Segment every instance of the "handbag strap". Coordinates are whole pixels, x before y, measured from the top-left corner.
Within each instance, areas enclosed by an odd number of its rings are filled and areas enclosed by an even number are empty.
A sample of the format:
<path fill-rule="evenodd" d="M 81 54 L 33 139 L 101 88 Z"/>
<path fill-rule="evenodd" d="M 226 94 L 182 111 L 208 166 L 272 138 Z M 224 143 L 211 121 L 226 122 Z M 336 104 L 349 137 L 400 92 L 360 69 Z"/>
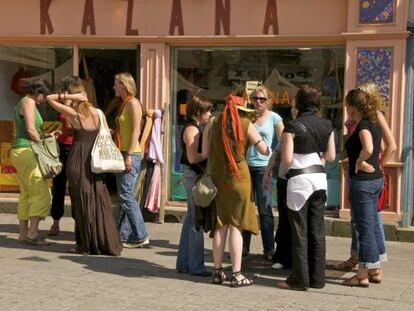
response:
<path fill-rule="evenodd" d="M 318 146 L 313 136 L 309 131 L 304 124 L 297 120 L 295 121 L 298 126 L 306 135 L 310 141 L 315 151 L 318 155 L 321 159 L 321 157 Z"/>

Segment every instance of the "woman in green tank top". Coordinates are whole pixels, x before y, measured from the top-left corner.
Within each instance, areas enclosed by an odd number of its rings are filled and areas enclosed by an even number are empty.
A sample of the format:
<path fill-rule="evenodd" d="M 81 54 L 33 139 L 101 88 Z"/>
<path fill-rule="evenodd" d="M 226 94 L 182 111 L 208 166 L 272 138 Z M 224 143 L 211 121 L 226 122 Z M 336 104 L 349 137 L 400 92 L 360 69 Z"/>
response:
<path fill-rule="evenodd" d="M 50 93 L 50 84 L 44 79 L 37 79 L 30 82 L 27 87 L 27 94 L 21 99 L 16 107 L 14 120 L 16 132 L 14 141 L 11 152 L 11 159 L 14 166 L 16 167 L 20 190 L 18 209 L 19 227 L 19 240 L 38 245 L 48 245 L 47 241 L 40 237 L 38 231 L 39 222 L 47 216 L 49 212 L 51 197 L 49 188 L 46 181 L 42 177 L 35 157 L 30 145 L 29 141 L 40 142 L 40 137 L 41 127 L 43 122 L 42 117 L 35 106 L 44 100 L 46 95 Z"/>

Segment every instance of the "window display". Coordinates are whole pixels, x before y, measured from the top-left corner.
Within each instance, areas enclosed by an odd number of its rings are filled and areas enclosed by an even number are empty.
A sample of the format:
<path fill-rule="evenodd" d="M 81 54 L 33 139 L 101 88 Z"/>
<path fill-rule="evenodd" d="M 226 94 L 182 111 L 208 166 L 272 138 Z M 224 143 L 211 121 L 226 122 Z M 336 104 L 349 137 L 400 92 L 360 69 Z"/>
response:
<path fill-rule="evenodd" d="M 245 88 L 246 81 L 258 81 L 268 87 L 273 93 L 272 109 L 284 118 L 285 122 L 290 120 L 290 105 L 300 84 L 311 84 L 320 88 L 322 93 L 322 114 L 331 120 L 336 130 L 336 143 L 339 148 L 343 110 L 342 97 L 344 75 L 345 47 L 340 47 L 311 47 L 275 48 L 177 48 L 172 51 L 172 108 L 173 122 L 172 159 L 170 193 L 170 200 L 186 200 L 185 192 L 181 182 L 181 175 L 182 169 L 179 162 L 181 151 L 181 130 L 185 121 L 185 102 L 194 94 L 199 94 L 213 101 L 215 112 L 219 112 L 228 94 L 236 88 Z M 339 193 L 340 189 L 338 160 L 326 167 L 328 178 L 328 206 L 333 207 L 339 206 Z"/>

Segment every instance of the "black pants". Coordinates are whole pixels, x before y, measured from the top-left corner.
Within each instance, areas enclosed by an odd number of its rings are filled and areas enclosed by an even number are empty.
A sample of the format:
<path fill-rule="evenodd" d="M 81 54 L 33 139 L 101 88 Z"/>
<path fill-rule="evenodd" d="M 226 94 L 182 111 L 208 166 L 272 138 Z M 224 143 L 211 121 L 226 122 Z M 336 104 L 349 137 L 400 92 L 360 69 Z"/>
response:
<path fill-rule="evenodd" d="M 58 175 L 53 178 L 52 197 L 51 215 L 54 220 L 59 220 L 63 217 L 64 213 L 64 202 L 66 190 L 67 183 L 66 166 L 67 159 L 71 149 L 71 145 L 59 144 L 60 154 L 60 159 L 63 165 L 62 171 Z"/>
<path fill-rule="evenodd" d="M 277 185 L 277 197 L 278 219 L 278 224 L 277 229 L 275 235 L 276 249 L 273 258 L 273 263 L 278 263 L 282 264 L 286 268 L 291 268 L 292 264 L 292 237 L 291 228 L 288 217 L 288 211 L 286 199 L 287 193 L 287 180 L 278 177 L 276 187 Z"/>
<path fill-rule="evenodd" d="M 313 193 L 299 211 L 293 211 L 288 208 L 288 215 L 292 230 L 292 239 L 293 243 L 292 256 L 292 274 L 286 281 L 290 286 L 298 288 L 323 288 L 325 285 L 325 263 L 326 247 L 324 221 L 324 216 L 326 197 L 326 190 L 318 190 Z"/>

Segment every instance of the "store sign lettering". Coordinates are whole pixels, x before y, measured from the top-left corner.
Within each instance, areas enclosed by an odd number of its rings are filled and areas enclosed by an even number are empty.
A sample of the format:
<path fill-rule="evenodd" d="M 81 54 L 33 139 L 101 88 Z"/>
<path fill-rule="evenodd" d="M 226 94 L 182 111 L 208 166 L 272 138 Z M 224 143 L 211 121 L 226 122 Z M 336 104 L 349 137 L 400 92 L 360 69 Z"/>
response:
<path fill-rule="evenodd" d="M 215 35 L 222 35 L 221 31 L 223 28 L 224 35 L 230 35 L 230 14 L 231 0 L 215 0 Z M 185 35 L 181 1 L 182 0 L 173 0 L 170 20 L 169 35 L 175 35 L 176 31 L 179 36 Z M 277 8 L 277 4 L 276 0 L 268 0 L 265 15 L 263 30 L 263 34 L 268 35 L 271 27 L 273 31 L 272 35 L 275 35 L 279 33 Z M 90 35 L 96 35 L 95 18 L 93 0 L 85 0 L 81 31 L 86 36 L 88 27 L 90 30 Z M 52 34 L 54 30 L 49 13 L 49 9 L 53 0 L 40 0 L 40 28 L 41 34 L 46 34 L 47 29 L 48 34 Z M 133 36 L 139 33 L 137 29 L 132 29 L 134 0 L 124 0 L 128 1 L 127 8 L 126 29 L 124 34 Z"/>
<path fill-rule="evenodd" d="M 275 97 L 274 103 L 277 105 L 290 105 L 290 100 L 289 93 L 286 91 L 274 91 L 274 99 Z"/>

